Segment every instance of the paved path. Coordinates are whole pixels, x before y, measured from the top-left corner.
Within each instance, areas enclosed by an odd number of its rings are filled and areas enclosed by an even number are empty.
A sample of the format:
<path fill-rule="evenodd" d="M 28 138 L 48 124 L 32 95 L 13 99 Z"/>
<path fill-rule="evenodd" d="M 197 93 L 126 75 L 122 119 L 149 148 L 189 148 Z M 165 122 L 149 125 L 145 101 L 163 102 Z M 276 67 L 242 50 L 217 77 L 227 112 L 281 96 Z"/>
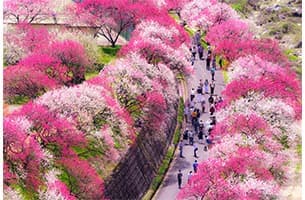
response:
<path fill-rule="evenodd" d="M 193 155 L 193 146 L 186 144 L 183 149 L 183 154 L 185 158 L 179 158 L 179 151 L 177 147 L 174 159 L 171 164 L 169 171 L 168 171 L 164 180 L 162 184 L 153 199 L 156 200 L 171 200 L 175 199 L 179 191 L 178 187 L 177 178 L 177 173 L 180 168 L 183 174 L 182 183 L 182 189 L 183 185 L 187 184 L 187 178 L 189 171 L 193 171 L 192 164 L 197 159 L 199 163 L 207 159 L 208 157 L 208 150 L 206 153 L 204 150 L 204 145 L 198 143 L 198 139 L 195 135 L 195 142 L 199 149 L 197 153 L 199 158 L 195 158 Z M 200 79 L 204 80 L 207 79 L 211 82 L 211 76 L 210 72 L 206 70 L 206 61 L 199 60 L 197 56 L 194 66 L 194 72 L 187 80 L 187 87 L 189 95 L 192 87 L 197 89 Z M 225 85 L 223 81 L 223 76 L 221 71 L 217 70 L 215 74 L 215 81 L 216 85 L 215 90 L 215 94 L 220 95 Z M 209 113 L 205 112 L 207 113 L 201 114 L 200 118 L 205 122 L 210 118 Z M 208 105 L 208 95 L 204 95 L 206 101 Z M 206 110 L 210 109 L 206 105 Z M 184 127 L 186 126 L 184 123 Z"/>

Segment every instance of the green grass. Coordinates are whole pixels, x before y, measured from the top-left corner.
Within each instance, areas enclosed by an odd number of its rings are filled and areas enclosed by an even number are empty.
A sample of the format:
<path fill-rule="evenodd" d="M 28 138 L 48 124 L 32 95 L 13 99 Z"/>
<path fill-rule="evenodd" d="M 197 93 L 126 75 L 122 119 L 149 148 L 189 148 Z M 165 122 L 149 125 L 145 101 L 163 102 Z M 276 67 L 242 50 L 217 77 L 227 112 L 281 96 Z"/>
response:
<path fill-rule="evenodd" d="M 99 52 L 98 62 L 99 64 L 103 64 L 105 65 L 109 63 L 116 58 L 117 53 L 120 49 L 122 47 L 118 45 L 114 47 L 108 46 L 103 46 L 99 47 L 98 53 Z"/>
<path fill-rule="evenodd" d="M 206 49 L 207 49 L 208 45 L 204 39 L 203 38 L 202 36 L 201 41 L 202 42 L 200 42 L 203 48 Z"/>
<path fill-rule="evenodd" d="M 98 75 L 99 73 L 99 71 L 89 71 L 91 72 L 86 72 L 85 75 L 85 80 L 88 80 Z"/>
<path fill-rule="evenodd" d="M 182 73 L 178 73 L 176 76 L 177 79 L 181 80 L 185 80 L 184 74 Z"/>
<path fill-rule="evenodd" d="M 247 6 L 247 0 L 238 0 L 237 2 L 231 5 L 232 8 L 238 12 L 244 14 L 246 12 Z"/>
<path fill-rule="evenodd" d="M 177 12 L 170 12 L 169 14 L 174 20 L 178 21 L 179 20 L 179 16 L 175 13 Z"/>
<path fill-rule="evenodd" d="M 229 81 L 229 79 L 228 72 L 224 70 L 222 72 L 223 74 L 224 82 L 226 85 Z"/>
<path fill-rule="evenodd" d="M 30 98 L 26 96 L 16 96 L 14 97 L 8 101 L 9 104 L 13 104 L 22 105 L 30 101 Z"/>
<path fill-rule="evenodd" d="M 292 49 L 288 49 L 284 51 L 284 53 L 288 58 L 290 61 L 294 62 L 299 60 L 298 56 L 295 55 L 293 50 Z"/>
<path fill-rule="evenodd" d="M 195 33 L 195 30 L 194 30 L 187 26 L 184 27 L 186 31 L 187 31 L 191 38 L 192 37 L 193 37 Z"/>
<path fill-rule="evenodd" d="M 170 147 L 169 147 L 166 155 L 163 161 L 161 166 L 160 167 L 156 177 L 154 179 L 152 183 L 152 189 L 156 191 L 161 183 L 169 167 L 171 161 L 173 157 L 175 148 L 172 146 Z"/>
<path fill-rule="evenodd" d="M 179 143 L 181 132 L 182 123 L 184 118 L 184 104 L 182 96 L 179 101 L 178 113 L 177 118 L 177 122 L 178 124 L 175 131 L 173 139 L 173 144 L 176 145 Z"/>

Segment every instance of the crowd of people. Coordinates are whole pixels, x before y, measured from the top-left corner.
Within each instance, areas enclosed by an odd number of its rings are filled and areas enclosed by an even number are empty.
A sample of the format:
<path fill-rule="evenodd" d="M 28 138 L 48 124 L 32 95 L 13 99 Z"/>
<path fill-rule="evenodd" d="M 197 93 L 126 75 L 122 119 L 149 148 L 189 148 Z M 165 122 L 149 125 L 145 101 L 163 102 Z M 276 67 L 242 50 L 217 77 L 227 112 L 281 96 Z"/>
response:
<path fill-rule="evenodd" d="M 216 60 L 212 53 L 210 46 L 207 46 L 206 55 L 204 57 L 204 49 L 200 42 L 200 31 L 197 31 L 193 39 L 193 44 L 190 49 L 191 55 L 191 64 L 193 65 L 197 58 L 202 61 L 206 60 L 206 69 L 211 74 L 211 78 L 210 82 L 206 76 L 204 82 L 201 78 L 197 87 L 193 87 L 190 92 L 190 96 L 187 100 L 185 104 L 184 112 L 185 128 L 182 139 L 179 143 L 179 154 L 180 158 L 184 158 L 183 152 L 185 145 L 191 145 L 193 149 L 194 162 L 192 166 L 193 168 L 188 174 L 187 178 L 189 183 L 190 178 L 192 177 L 193 173 L 197 173 L 198 161 L 197 162 L 198 154 L 198 144 L 203 144 L 203 151 L 208 151 L 209 147 L 213 142 L 210 136 L 211 131 L 216 123 L 215 113 L 217 105 L 223 101 L 222 97 L 216 94 L 215 93 L 215 86 L 216 88 L 215 80 L 216 64 Z M 178 180 L 178 184 L 179 190 L 181 187 L 183 174 L 180 169 L 177 176 Z M 202 120 L 204 114 L 209 114 L 209 119 L 205 121 Z M 222 64 L 221 58 L 218 64 L 221 69 Z"/>

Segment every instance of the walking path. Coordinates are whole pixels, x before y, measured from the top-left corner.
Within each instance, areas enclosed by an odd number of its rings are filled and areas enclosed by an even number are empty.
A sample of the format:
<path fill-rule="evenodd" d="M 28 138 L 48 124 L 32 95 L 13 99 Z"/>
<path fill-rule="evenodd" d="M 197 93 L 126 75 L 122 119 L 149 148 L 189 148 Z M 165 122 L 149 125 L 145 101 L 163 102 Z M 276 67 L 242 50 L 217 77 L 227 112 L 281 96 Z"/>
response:
<path fill-rule="evenodd" d="M 204 151 L 204 145 L 198 143 L 198 137 L 194 135 L 194 141 L 197 145 L 198 149 L 197 155 L 200 157 L 195 158 L 193 154 L 193 147 L 186 142 L 185 146 L 183 148 L 183 154 L 184 158 L 179 158 L 179 148 L 176 149 L 175 155 L 170 167 L 162 184 L 153 199 L 156 200 L 171 200 L 175 199 L 179 191 L 177 177 L 178 171 L 180 168 L 183 174 L 182 181 L 182 189 L 187 182 L 187 178 L 189 171 L 193 171 L 192 165 L 196 159 L 200 163 L 208 158 L 208 151 Z M 199 84 L 200 79 L 204 80 L 207 79 L 211 82 L 211 76 L 210 71 L 206 70 L 206 60 L 199 60 L 197 56 L 194 66 L 194 73 L 188 77 L 187 82 L 188 97 L 192 88 L 196 90 Z M 225 86 L 222 73 L 220 70 L 217 70 L 215 74 L 215 83 L 216 85 L 214 94 L 220 95 Z M 206 112 L 201 114 L 200 118 L 203 122 L 207 121 L 210 117 L 209 112 L 208 99 L 209 95 L 205 94 L 206 108 Z M 183 128 L 182 133 L 185 132 Z"/>

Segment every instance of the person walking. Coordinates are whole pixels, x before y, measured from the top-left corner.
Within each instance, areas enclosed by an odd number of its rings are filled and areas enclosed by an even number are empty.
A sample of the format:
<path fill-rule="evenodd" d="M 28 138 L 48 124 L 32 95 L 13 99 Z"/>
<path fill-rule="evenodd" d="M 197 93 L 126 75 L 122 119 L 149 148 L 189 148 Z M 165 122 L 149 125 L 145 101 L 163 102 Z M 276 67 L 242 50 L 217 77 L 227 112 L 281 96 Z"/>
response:
<path fill-rule="evenodd" d="M 197 50 L 195 45 L 193 45 L 192 48 L 191 53 L 192 51 L 192 56 L 194 59 L 195 61 L 196 59 L 196 52 Z"/>
<path fill-rule="evenodd" d="M 178 188 L 181 189 L 182 179 L 183 174 L 182 173 L 180 169 L 179 170 L 179 171 L 177 175 L 178 183 Z"/>
<path fill-rule="evenodd" d="M 180 157 L 183 158 L 184 158 L 183 153 L 183 149 L 184 143 L 183 145 L 183 140 L 181 140 L 179 144 Z"/>
<path fill-rule="evenodd" d="M 191 95 L 190 96 L 192 102 L 195 97 L 195 89 L 193 87 L 191 90 Z"/>
<path fill-rule="evenodd" d="M 192 126 L 195 126 L 195 122 L 197 118 L 197 113 L 198 115 L 197 110 L 198 109 L 194 109 L 191 114 L 191 121 L 192 119 L 191 123 L 192 121 Z"/>
<path fill-rule="evenodd" d="M 196 45 L 200 45 L 201 33 L 199 29 L 198 29 L 195 34 L 194 38 L 195 42 Z"/>
<path fill-rule="evenodd" d="M 213 80 L 210 84 L 210 92 L 212 96 L 214 93 L 215 85 L 215 81 Z"/>
<path fill-rule="evenodd" d="M 197 173 L 198 165 L 198 163 L 196 159 L 193 164 L 193 167 L 194 173 Z"/>
<path fill-rule="evenodd" d="M 198 157 L 197 154 L 198 148 L 196 144 L 194 142 L 193 146 L 194 150 L 194 157 L 197 158 Z"/>
<path fill-rule="evenodd" d="M 201 95 L 200 104 L 201 102 L 202 113 L 206 112 L 205 111 L 205 99 L 203 95 Z"/>
<path fill-rule="evenodd" d="M 215 107 L 213 103 L 210 108 L 210 115 L 213 115 L 215 111 Z"/>
<path fill-rule="evenodd" d="M 193 66 L 195 61 L 195 57 L 191 56 L 190 60 L 191 62 L 192 67 Z"/>
<path fill-rule="evenodd" d="M 223 62 L 222 57 L 221 56 L 218 62 L 220 70 L 221 68 L 222 70 Z"/>
<path fill-rule="evenodd" d="M 203 48 L 200 43 L 199 45 L 198 43 L 198 51 L 199 59 L 202 60 L 203 60 Z"/>
<path fill-rule="evenodd" d="M 200 118 L 198 116 L 200 116 L 199 114 L 197 117 L 194 123 L 194 128 L 195 134 L 198 134 L 199 123 L 198 119 Z M 198 111 L 197 110 L 197 112 L 198 112 Z"/>
<path fill-rule="evenodd" d="M 188 175 L 188 182 L 187 180 L 188 184 L 191 184 L 192 172 L 191 170 Z"/>
<path fill-rule="evenodd" d="M 188 131 L 189 143 L 191 145 L 193 145 L 194 141 L 194 135 L 192 131 L 190 131 L 192 130 Z"/>
<path fill-rule="evenodd" d="M 206 94 L 210 93 L 208 92 L 209 90 L 208 91 L 209 85 L 209 83 L 207 79 L 206 79 L 204 83 L 204 87 L 205 93 Z"/>
<path fill-rule="evenodd" d="M 209 72 L 210 68 L 211 56 L 211 54 L 208 54 L 207 56 L 206 63 L 206 68 Z"/>
<path fill-rule="evenodd" d="M 214 103 L 214 99 L 212 95 L 208 98 L 209 104 L 210 102 L 210 108 L 213 103 Z"/>
<path fill-rule="evenodd" d="M 212 67 L 214 67 L 216 71 L 216 61 L 215 57 L 214 56 L 212 62 Z"/>
<path fill-rule="evenodd" d="M 200 94 L 202 94 L 202 87 L 199 85 L 197 89 L 197 93 Z"/>
<path fill-rule="evenodd" d="M 211 71 L 211 77 L 212 81 L 216 81 L 215 80 L 214 76 L 215 78 L 215 72 L 216 68 L 214 66 L 212 67 L 210 73 Z"/>
<path fill-rule="evenodd" d="M 203 141 L 203 137 L 204 133 L 203 135 L 203 129 L 200 129 L 198 135 L 199 143 L 201 143 L 202 145 Z"/>
<path fill-rule="evenodd" d="M 199 85 L 202 89 L 203 88 L 203 84 L 204 85 L 202 81 L 202 79 L 199 80 Z"/>
<path fill-rule="evenodd" d="M 188 129 L 187 127 L 183 134 L 183 140 L 188 140 Z"/>
<path fill-rule="evenodd" d="M 204 123 L 202 119 L 200 119 L 199 124 L 199 132 L 201 129 L 202 131 L 204 127 Z"/>

